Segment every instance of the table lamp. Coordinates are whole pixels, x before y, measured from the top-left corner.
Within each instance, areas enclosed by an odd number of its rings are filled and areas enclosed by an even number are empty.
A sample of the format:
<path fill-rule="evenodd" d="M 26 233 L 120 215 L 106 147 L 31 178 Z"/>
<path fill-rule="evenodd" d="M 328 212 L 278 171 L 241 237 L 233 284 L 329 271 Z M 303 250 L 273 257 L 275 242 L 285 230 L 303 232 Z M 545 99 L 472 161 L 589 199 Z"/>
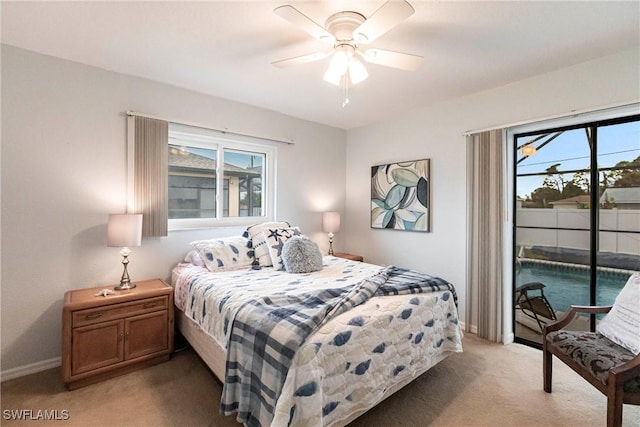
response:
<path fill-rule="evenodd" d="M 124 267 L 124 271 L 119 285 L 114 288 L 116 290 L 125 290 L 132 289 L 136 287 L 135 283 L 131 282 L 127 268 L 129 262 L 128 257 L 132 251 L 128 247 L 141 246 L 142 222 L 142 214 L 109 214 L 108 223 L 108 241 L 107 243 L 109 247 L 122 247 L 120 253 L 123 257 L 122 263 Z"/>
<path fill-rule="evenodd" d="M 334 254 L 332 245 L 333 241 L 334 233 L 338 232 L 340 228 L 340 214 L 337 212 L 325 212 L 323 215 L 323 228 L 324 232 L 328 233 L 329 239 L 329 248 L 328 255 L 332 255 Z"/>

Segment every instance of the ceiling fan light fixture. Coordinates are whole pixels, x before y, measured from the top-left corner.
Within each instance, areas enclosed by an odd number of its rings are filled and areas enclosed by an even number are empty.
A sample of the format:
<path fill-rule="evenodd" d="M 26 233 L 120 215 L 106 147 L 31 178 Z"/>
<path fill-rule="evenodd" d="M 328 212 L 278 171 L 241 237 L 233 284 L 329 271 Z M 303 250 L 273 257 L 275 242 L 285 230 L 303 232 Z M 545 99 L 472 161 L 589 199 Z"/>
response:
<path fill-rule="evenodd" d="M 368 73 L 362 62 L 361 62 L 354 58 L 353 57 L 349 65 L 349 76 L 351 81 L 354 85 L 359 83 L 363 81 L 368 77 Z"/>
<path fill-rule="evenodd" d="M 353 55 L 354 50 L 352 46 L 348 45 L 342 45 L 337 47 L 332 59 L 329 67 L 333 69 L 337 72 L 341 72 L 344 74 L 347 70 L 350 60 Z"/>
<path fill-rule="evenodd" d="M 346 73 L 349 68 L 350 63 L 354 50 L 352 46 L 348 45 L 341 45 L 336 48 L 328 68 L 324 76 L 324 80 L 335 85 L 339 85 L 341 77 Z"/>
<path fill-rule="evenodd" d="M 318 55 L 308 54 L 274 62 L 274 66 L 285 67 L 320 60 L 332 54 L 331 61 L 323 77 L 325 81 L 343 88 L 343 107 L 349 103 L 348 93 L 349 87 L 369 78 L 364 62 L 414 72 L 421 64 L 424 57 L 395 51 L 372 48 L 365 50 L 360 47 L 374 41 L 412 15 L 414 10 L 407 0 L 386 0 L 375 12 L 367 17 L 355 11 L 341 11 L 329 16 L 323 27 L 291 5 L 278 6 L 273 12 L 311 35 L 315 38 L 330 45 L 332 50 Z"/>
<path fill-rule="evenodd" d="M 323 79 L 325 81 L 334 85 L 339 86 L 340 84 L 341 79 L 344 73 L 342 73 L 336 72 L 329 67 L 325 73 Z"/>

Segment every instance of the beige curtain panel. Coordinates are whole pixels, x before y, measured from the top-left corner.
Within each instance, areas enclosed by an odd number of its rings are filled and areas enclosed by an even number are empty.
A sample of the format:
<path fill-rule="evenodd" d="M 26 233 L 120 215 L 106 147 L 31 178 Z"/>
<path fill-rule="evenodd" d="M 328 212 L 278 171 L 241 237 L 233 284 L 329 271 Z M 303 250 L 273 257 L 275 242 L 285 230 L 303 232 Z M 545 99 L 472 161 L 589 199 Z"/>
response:
<path fill-rule="evenodd" d="M 502 219 L 504 202 L 503 187 L 504 172 L 503 167 L 503 130 L 493 130 L 467 136 L 469 189 L 468 206 L 468 257 L 466 321 L 468 330 L 473 324 L 477 325 L 477 336 L 495 342 L 501 342 L 503 334 L 503 240 L 503 223 Z"/>
<path fill-rule="evenodd" d="M 142 237 L 149 237 L 167 236 L 168 232 L 168 122 L 144 117 L 135 116 L 133 121 L 134 125 L 134 186 L 133 190 L 134 212 L 143 214 L 143 224 Z"/>

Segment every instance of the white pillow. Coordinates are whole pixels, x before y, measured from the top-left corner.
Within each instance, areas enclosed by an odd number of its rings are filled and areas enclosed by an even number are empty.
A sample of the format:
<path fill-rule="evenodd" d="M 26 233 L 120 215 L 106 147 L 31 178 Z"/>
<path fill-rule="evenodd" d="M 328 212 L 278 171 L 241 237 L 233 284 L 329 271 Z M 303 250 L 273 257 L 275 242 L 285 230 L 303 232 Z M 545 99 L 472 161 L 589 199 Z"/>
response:
<path fill-rule="evenodd" d="M 243 237 L 230 237 L 228 238 L 195 241 L 190 244 L 198 251 L 198 253 L 208 270 L 213 271 L 218 271 L 235 270 L 250 267 L 253 261 L 254 250 L 248 247 L 248 240 Z"/>
<path fill-rule="evenodd" d="M 198 251 L 195 249 L 193 249 L 188 252 L 183 261 L 183 262 L 188 263 L 190 263 L 197 266 L 205 267 L 205 264 L 200 256 Z"/>
<path fill-rule="evenodd" d="M 611 310 L 597 326 L 596 331 L 618 344 L 627 349 L 636 355 L 640 354 L 640 273 L 633 273 L 627 282 L 616 298 Z"/>
<path fill-rule="evenodd" d="M 252 237 L 252 246 L 254 250 L 254 256 L 256 260 L 261 267 L 271 266 L 272 264 L 269 248 L 266 236 L 263 231 Z"/>

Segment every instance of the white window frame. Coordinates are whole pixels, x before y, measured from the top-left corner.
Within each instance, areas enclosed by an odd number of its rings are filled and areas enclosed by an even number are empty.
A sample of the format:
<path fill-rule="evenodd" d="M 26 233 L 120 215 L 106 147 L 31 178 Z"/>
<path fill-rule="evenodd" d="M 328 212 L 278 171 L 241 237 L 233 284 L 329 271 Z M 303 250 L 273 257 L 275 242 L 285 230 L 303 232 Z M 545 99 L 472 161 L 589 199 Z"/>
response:
<path fill-rule="evenodd" d="M 207 129 L 169 123 L 169 145 L 179 145 L 216 150 L 216 218 L 185 218 L 168 220 L 168 231 L 188 230 L 232 226 L 250 225 L 257 222 L 272 221 L 275 216 L 276 188 L 276 168 L 277 148 L 268 141 L 257 138 L 225 134 Z M 237 150 L 265 154 L 265 160 L 262 189 L 263 209 L 263 215 L 259 216 L 233 217 L 223 217 L 224 174 L 223 170 L 225 150 Z"/>

